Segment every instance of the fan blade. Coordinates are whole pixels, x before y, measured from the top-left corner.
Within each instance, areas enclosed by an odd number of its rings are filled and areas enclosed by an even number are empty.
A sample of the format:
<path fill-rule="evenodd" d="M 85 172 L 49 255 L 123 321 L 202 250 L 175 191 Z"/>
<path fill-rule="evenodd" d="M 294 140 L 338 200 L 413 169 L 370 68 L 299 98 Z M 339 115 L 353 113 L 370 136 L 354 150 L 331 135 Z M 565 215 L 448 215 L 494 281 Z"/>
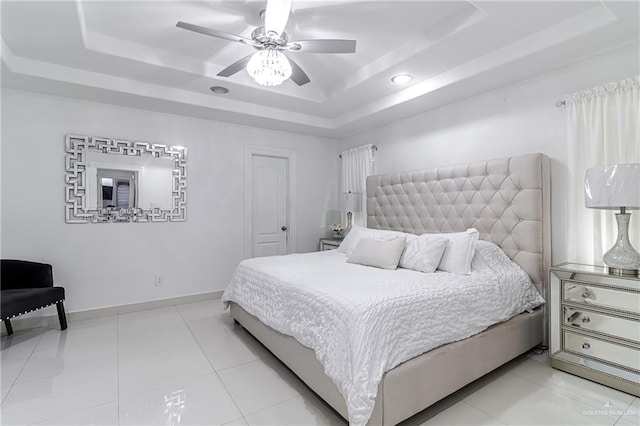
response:
<path fill-rule="evenodd" d="M 296 62 L 292 60 L 289 56 L 285 55 L 287 58 L 292 68 L 292 74 L 290 78 L 299 86 L 301 86 L 310 82 L 310 78 L 308 76 Z"/>
<path fill-rule="evenodd" d="M 284 30 L 289 17 L 291 6 L 291 0 L 268 0 L 265 15 L 265 30 L 267 33 L 271 32 L 275 33 L 279 37 Z"/>
<path fill-rule="evenodd" d="M 240 36 L 204 27 L 179 21 L 176 25 L 177 27 L 207 35 L 227 40 L 243 43 L 254 47 L 257 43 L 250 39 Z"/>
<path fill-rule="evenodd" d="M 316 53 L 334 53 L 338 54 L 347 53 L 356 53 L 356 40 L 326 39 L 317 39 L 315 40 L 295 41 L 288 43 L 293 46 L 292 51 L 298 51 Z"/>
<path fill-rule="evenodd" d="M 217 76 L 228 77 L 246 68 L 246 66 L 250 59 L 253 54 L 251 54 L 235 62 L 218 73 Z"/>

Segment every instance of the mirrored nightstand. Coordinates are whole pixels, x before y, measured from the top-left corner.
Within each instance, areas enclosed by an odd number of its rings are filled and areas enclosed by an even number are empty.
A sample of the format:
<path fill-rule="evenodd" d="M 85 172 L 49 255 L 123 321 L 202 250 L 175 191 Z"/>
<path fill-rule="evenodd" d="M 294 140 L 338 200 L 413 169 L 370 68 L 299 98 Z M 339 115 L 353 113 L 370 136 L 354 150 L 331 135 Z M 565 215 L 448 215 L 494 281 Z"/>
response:
<path fill-rule="evenodd" d="M 321 238 L 319 243 L 320 251 L 332 250 L 337 248 L 341 243 L 343 240 L 343 238 L 338 239 L 330 238 Z"/>
<path fill-rule="evenodd" d="M 550 268 L 550 355 L 554 367 L 640 397 L 640 278 L 610 275 L 605 267 L 570 263 L 564 263 Z"/>

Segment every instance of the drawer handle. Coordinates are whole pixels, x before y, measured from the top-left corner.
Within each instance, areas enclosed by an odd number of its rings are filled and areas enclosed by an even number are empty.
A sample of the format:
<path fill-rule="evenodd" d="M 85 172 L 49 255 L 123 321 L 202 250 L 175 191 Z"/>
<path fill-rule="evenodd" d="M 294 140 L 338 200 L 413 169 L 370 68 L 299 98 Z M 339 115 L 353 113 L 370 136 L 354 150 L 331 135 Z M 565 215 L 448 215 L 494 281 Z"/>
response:
<path fill-rule="evenodd" d="M 587 288 L 585 287 L 583 291 L 582 296 L 585 300 L 588 299 L 596 300 L 597 299 L 594 293 Z"/>
<path fill-rule="evenodd" d="M 590 323 L 590 317 L 582 317 L 581 321 L 583 322 L 581 323 Z"/>
<path fill-rule="evenodd" d="M 570 323 L 577 321 L 581 314 L 579 313 L 581 312 L 574 312 L 568 317 L 567 318 L 567 322 Z M 569 312 L 571 312 L 570 310 Z"/>
<path fill-rule="evenodd" d="M 587 342 L 586 342 L 582 344 L 582 348 L 586 350 L 590 349 L 590 344 Z"/>

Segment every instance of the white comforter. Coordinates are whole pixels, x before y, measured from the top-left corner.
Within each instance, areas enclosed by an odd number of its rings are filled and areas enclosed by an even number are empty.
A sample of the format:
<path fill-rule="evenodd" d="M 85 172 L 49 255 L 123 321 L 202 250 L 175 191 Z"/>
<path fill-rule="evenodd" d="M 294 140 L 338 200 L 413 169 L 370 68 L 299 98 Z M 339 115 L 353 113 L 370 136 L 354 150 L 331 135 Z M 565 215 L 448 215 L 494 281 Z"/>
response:
<path fill-rule="evenodd" d="M 240 264 L 222 298 L 224 302 L 234 302 L 275 330 L 295 338 L 304 345 L 314 350 L 326 373 L 345 397 L 350 425 L 365 425 L 372 413 L 380 380 L 385 372 L 403 362 L 443 344 L 463 339 L 544 302 L 532 285 L 527 275 L 501 252 L 485 250 L 485 259 L 479 263 L 481 270 L 468 275 L 441 273 L 427 274 L 404 269 L 393 271 L 347 263 L 345 255 L 334 251 L 250 259 Z"/>

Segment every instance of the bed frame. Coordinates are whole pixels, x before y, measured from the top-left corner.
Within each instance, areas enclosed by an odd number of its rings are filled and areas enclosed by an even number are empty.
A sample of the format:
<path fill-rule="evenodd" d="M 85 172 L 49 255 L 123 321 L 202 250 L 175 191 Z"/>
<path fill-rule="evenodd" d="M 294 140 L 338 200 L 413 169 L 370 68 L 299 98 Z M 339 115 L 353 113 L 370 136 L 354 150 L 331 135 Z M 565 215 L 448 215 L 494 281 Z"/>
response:
<path fill-rule="evenodd" d="M 515 157 L 395 174 L 371 176 L 367 179 L 367 223 L 369 228 L 394 230 L 419 234 L 430 232 L 455 232 L 474 227 L 480 232 L 480 238 L 498 244 L 509 257 L 523 268 L 546 299 L 547 269 L 550 264 L 550 215 L 549 160 L 542 154 L 530 154 Z M 464 340 L 444 345 L 405 362 L 386 372 L 379 386 L 375 407 L 368 425 L 394 425 L 406 419 L 514 358 L 547 341 L 546 309 L 538 308 L 532 313 L 524 313 Z M 326 375 L 314 352 L 290 336 L 284 335 L 270 328 L 236 304 L 231 302 L 231 315 L 343 417 L 347 419 L 347 408 L 343 398 L 335 385 Z"/>

